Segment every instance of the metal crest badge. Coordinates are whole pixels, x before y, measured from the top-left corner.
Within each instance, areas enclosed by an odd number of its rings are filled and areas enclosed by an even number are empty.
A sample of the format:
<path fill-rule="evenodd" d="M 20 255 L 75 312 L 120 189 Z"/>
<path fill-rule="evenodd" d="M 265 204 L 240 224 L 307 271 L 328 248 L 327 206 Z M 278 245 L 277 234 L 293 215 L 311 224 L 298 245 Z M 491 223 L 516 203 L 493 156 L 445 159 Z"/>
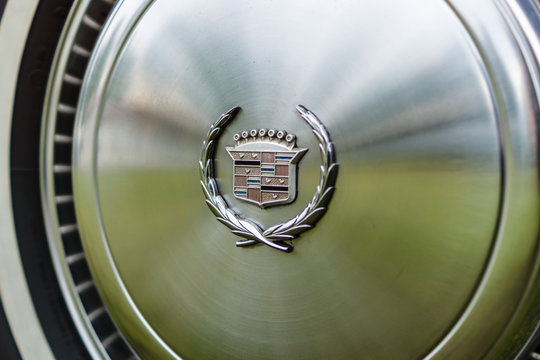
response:
<path fill-rule="evenodd" d="M 257 204 L 261 207 L 290 203 L 294 201 L 296 196 L 296 165 L 308 149 L 295 147 L 295 141 L 296 137 L 282 130 L 278 131 L 271 129 L 254 129 L 234 135 L 235 146 L 225 148 L 233 160 L 234 188 L 233 194 L 238 199 Z"/>
<path fill-rule="evenodd" d="M 201 184 L 207 205 L 218 220 L 235 234 L 244 239 L 236 242 L 236 246 L 243 247 L 262 243 L 281 251 L 290 252 L 295 248 L 288 241 L 296 238 L 302 233 L 311 229 L 323 217 L 334 194 L 339 165 L 336 161 L 335 147 L 326 128 L 316 115 L 303 106 L 299 104 L 296 108 L 302 118 L 311 128 L 318 141 L 322 162 L 319 183 L 312 199 L 300 213 L 286 222 L 274 225 L 265 229 L 253 220 L 245 218 L 230 207 L 220 192 L 215 176 L 214 158 L 217 143 L 224 129 L 240 111 L 240 107 L 235 107 L 220 116 L 211 126 L 203 143 L 203 148 L 199 165 Z M 233 162 L 233 193 L 236 198 L 265 207 L 294 202 L 296 195 L 296 178 L 297 164 L 308 149 L 296 147 L 296 137 L 292 134 L 288 134 L 283 130 L 253 129 L 234 135 L 235 147 L 225 147 Z"/>

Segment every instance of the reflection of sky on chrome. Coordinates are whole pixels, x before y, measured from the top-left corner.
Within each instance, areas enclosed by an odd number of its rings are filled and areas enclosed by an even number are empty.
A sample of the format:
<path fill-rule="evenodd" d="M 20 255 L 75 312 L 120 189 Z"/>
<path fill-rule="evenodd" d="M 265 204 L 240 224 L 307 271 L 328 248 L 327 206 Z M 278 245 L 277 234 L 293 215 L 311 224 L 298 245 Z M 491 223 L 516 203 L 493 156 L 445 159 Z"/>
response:
<path fill-rule="evenodd" d="M 121 157 L 123 166 L 132 160 L 136 166 L 168 167 L 183 163 L 187 165 L 199 157 L 200 144 L 211 122 L 232 106 L 239 105 L 244 109 L 224 134 L 224 139 L 238 130 L 255 126 L 283 128 L 295 133 L 310 146 L 315 144 L 309 129 L 293 110 L 296 104 L 304 104 L 318 115 L 329 128 L 341 154 L 348 150 L 352 156 L 366 157 L 373 153 L 394 157 L 408 156 L 410 160 L 420 154 L 414 149 L 439 156 L 455 156 L 466 166 L 471 166 L 464 159 L 475 154 L 482 157 L 497 151 L 496 134 L 488 91 L 465 31 L 449 9 L 431 1 L 405 2 L 381 2 L 362 4 L 360 11 L 349 11 L 344 2 L 328 2 L 316 7 L 309 4 L 286 4 L 291 11 L 284 12 L 282 2 L 269 2 L 263 7 L 252 7 L 249 2 L 238 1 L 224 6 L 204 0 L 194 7 L 187 3 L 170 0 L 172 7 L 164 0 L 152 6 L 136 28 L 121 57 L 110 86 L 100 135 L 102 144 L 114 144 L 114 153 Z M 323 19 L 314 26 L 306 27 L 297 16 Z M 117 166 L 119 162 L 112 155 L 99 160 L 104 165 Z M 311 152 L 306 163 L 317 163 L 318 157 Z M 149 142 L 148 136 L 159 138 L 159 142 Z M 138 156 L 123 156 L 122 152 Z M 413 7 L 423 11 L 409 11 Z"/>

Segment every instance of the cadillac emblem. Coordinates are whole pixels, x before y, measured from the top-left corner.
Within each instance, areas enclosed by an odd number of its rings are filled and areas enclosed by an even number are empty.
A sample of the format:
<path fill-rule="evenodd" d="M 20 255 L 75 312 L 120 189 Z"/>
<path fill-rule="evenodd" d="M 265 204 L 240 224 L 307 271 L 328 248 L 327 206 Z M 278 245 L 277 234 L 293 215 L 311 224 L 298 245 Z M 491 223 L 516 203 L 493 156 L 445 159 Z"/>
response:
<path fill-rule="evenodd" d="M 234 135 L 235 147 L 226 147 L 227 151 L 233 160 L 234 166 L 234 196 L 239 199 L 257 204 L 262 207 L 289 203 L 295 200 L 296 194 L 296 165 L 307 150 L 295 147 L 295 136 L 282 130 L 253 129 Z"/>
<path fill-rule="evenodd" d="M 233 108 L 220 116 L 216 122 L 212 124 L 205 139 L 199 164 L 201 184 L 207 205 L 219 221 L 244 240 L 237 241 L 236 246 L 243 247 L 263 243 L 273 248 L 290 253 L 294 247 L 288 241 L 296 238 L 302 233 L 313 228 L 325 213 L 334 193 L 338 170 L 334 145 L 326 128 L 316 115 L 299 104 L 296 109 L 312 130 L 319 143 L 322 162 L 319 184 L 313 198 L 301 212 L 290 220 L 265 229 L 254 220 L 245 218 L 230 207 L 221 193 L 215 178 L 214 157 L 217 143 L 224 129 L 240 111 L 239 107 Z M 308 149 L 296 147 L 296 137 L 283 130 L 277 131 L 273 129 L 253 129 L 234 135 L 235 147 L 225 147 L 233 161 L 233 195 L 238 199 L 252 203 L 264 208 L 270 206 L 294 202 L 296 195 L 296 166 Z"/>

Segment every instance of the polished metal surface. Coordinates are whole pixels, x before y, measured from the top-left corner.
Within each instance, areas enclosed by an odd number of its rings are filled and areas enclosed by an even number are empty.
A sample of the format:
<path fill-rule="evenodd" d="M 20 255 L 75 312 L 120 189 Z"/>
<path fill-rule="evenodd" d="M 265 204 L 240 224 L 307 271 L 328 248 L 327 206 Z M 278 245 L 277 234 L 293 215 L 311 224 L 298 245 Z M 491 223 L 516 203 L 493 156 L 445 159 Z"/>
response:
<path fill-rule="evenodd" d="M 142 358 L 353 359 L 357 358 L 390 359 L 432 358 L 443 359 L 476 358 L 502 355 L 506 328 L 527 304 L 526 294 L 533 290 L 539 217 L 537 137 L 535 78 L 502 1 L 391 1 L 273 2 L 213 1 L 188 2 L 135 0 L 121 2 L 105 28 L 86 75 L 78 108 L 73 151 L 74 202 L 86 255 L 106 306 L 127 340 Z M 234 198 L 229 155 L 220 141 L 215 148 L 216 183 L 230 208 L 264 227 L 282 223 L 302 212 L 318 188 L 320 161 L 317 140 L 295 110 L 295 104 L 303 104 L 324 121 L 339 156 L 340 172 L 331 206 L 316 227 L 292 242 L 297 249 L 289 255 L 264 247 L 235 248 L 236 236 L 214 219 L 200 190 L 199 165 L 201 146 L 212 123 L 224 110 L 239 105 L 243 110 L 223 131 L 222 140 L 246 129 L 288 129 L 309 149 L 298 168 L 298 197 L 293 204 L 262 209 Z"/>
<path fill-rule="evenodd" d="M 50 252 L 59 285 L 72 320 L 88 352 L 93 359 L 105 359 L 109 360 L 124 359 L 123 355 L 132 353 L 119 334 L 99 297 L 95 285 L 88 272 L 86 257 L 79 239 L 78 225 L 74 215 L 74 198 L 69 181 L 71 175 L 70 152 L 77 101 L 76 93 L 80 90 L 86 62 L 77 56 L 87 60 L 97 39 L 96 35 L 101 28 L 99 22 L 92 17 L 96 10 L 106 15 L 111 11 L 114 1 L 85 0 L 78 2 L 72 7 L 60 38 L 49 77 L 42 119 L 40 154 L 40 178 L 44 220 Z"/>

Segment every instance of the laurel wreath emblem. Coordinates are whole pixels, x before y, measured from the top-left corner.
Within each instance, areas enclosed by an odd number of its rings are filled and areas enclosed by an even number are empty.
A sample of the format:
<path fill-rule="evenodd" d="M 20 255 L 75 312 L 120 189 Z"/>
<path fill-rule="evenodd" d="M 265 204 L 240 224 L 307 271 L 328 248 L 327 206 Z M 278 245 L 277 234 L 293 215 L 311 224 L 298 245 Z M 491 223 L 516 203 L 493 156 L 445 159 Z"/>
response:
<path fill-rule="evenodd" d="M 212 124 L 204 141 L 199 167 L 202 187 L 207 205 L 218 220 L 226 226 L 235 234 L 246 239 L 235 243 L 240 247 L 263 243 L 273 248 L 290 253 L 295 247 L 285 241 L 298 237 L 302 233 L 311 229 L 323 217 L 334 194 L 339 165 L 336 162 L 336 158 L 334 145 L 326 128 L 316 115 L 303 106 L 299 104 L 296 108 L 300 115 L 312 129 L 315 136 L 319 142 L 319 148 L 322 160 L 319 183 L 312 199 L 301 213 L 288 221 L 265 229 L 251 220 L 244 218 L 229 207 L 226 201 L 220 193 L 215 177 L 214 158 L 217 143 L 224 129 L 235 117 L 241 108 L 235 107 L 221 115 L 216 122 Z"/>

